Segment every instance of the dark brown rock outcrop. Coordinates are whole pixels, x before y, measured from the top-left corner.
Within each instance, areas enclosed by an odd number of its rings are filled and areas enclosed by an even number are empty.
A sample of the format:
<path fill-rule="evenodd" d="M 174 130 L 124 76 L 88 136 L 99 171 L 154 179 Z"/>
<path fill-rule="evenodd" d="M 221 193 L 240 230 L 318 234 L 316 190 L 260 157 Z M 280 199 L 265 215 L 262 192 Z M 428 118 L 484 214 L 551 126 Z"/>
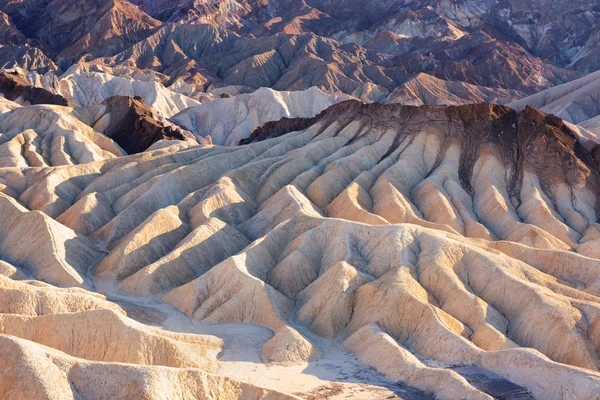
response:
<path fill-rule="evenodd" d="M 68 100 L 61 96 L 53 93 L 45 89 L 32 86 L 28 81 L 15 72 L 0 71 L 0 95 L 1 95 L 9 100 L 24 104 L 29 104 L 33 105 L 40 104 L 52 104 L 64 106 L 68 106 L 69 104 Z"/>
<path fill-rule="evenodd" d="M 103 127 L 103 133 L 111 138 L 115 141 L 129 154 L 139 153 L 144 151 L 157 141 L 162 140 L 186 140 L 184 133 L 178 128 L 167 124 L 161 121 L 155 114 L 151 107 L 145 104 L 142 98 L 129 96 L 114 96 L 104 101 L 103 104 L 106 108 L 105 115 L 108 115 L 108 125 Z"/>
<path fill-rule="evenodd" d="M 278 137 L 290 132 L 305 130 L 316 122 L 319 116 L 311 118 L 282 118 L 281 120 L 268 122 L 262 126 L 256 129 L 251 133 L 250 137 L 240 140 L 239 144 L 242 145 L 249 144 L 253 142 L 258 142 L 266 140 L 270 138 Z"/>

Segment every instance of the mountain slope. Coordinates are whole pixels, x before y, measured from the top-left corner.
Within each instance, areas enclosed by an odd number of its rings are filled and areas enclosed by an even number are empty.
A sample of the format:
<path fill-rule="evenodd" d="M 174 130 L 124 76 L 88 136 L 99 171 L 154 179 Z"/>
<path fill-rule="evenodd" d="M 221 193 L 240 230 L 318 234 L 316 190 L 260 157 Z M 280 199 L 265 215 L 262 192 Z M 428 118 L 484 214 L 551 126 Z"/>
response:
<path fill-rule="evenodd" d="M 170 124 L 154 112 L 151 107 L 145 104 L 141 97 L 113 96 L 104 101 L 101 105 L 84 109 L 76 109 L 72 112 L 79 119 L 115 141 L 128 155 L 142 152 L 149 148 L 155 143 L 162 140 L 177 140 L 184 141 L 188 140 L 193 144 L 203 143 L 200 141 L 196 141 L 190 133 Z"/>
<path fill-rule="evenodd" d="M 142 97 L 145 102 L 164 117 L 169 117 L 189 107 L 197 106 L 201 103 L 180 93 L 169 90 L 157 79 L 126 70 L 124 74 L 116 74 L 112 68 L 96 68 L 83 64 L 76 64 L 58 78 L 57 87 L 53 89 L 78 106 L 89 107 L 97 105 L 109 98 L 115 96 L 135 96 Z"/>
<path fill-rule="evenodd" d="M 416 76 L 397 88 L 390 94 L 386 100 L 387 103 L 398 103 L 406 105 L 459 105 L 473 103 L 486 103 L 505 104 L 516 98 L 524 97 L 524 94 L 514 90 L 494 89 L 486 87 L 473 85 L 457 81 L 447 81 L 439 79 L 427 74 L 421 73 Z"/>
<path fill-rule="evenodd" d="M 114 54 L 125 47 L 145 37 L 154 28 L 158 26 L 159 22 L 141 12 L 129 2 L 120 0 L 103 1 L 61 0 L 44 1 L 40 0 L 28 0 L 19 3 L 7 2 L 2 6 L 17 28 L 23 32 L 27 37 L 35 40 L 50 56 L 55 57 L 62 62 L 76 61 L 80 57 L 88 53 L 95 56 Z"/>
<path fill-rule="evenodd" d="M 483 32 L 478 32 L 448 44 L 436 45 L 430 48 L 413 45 L 405 52 L 386 54 L 311 34 L 297 35 L 282 34 L 263 38 L 240 37 L 222 29 L 204 25 L 165 25 L 149 38 L 141 41 L 123 52 L 101 61 L 109 65 L 126 65 L 154 69 L 173 78 L 187 74 L 196 68 L 208 85 L 221 86 L 235 85 L 253 88 L 268 87 L 278 90 L 302 90 L 314 86 L 330 91 L 338 91 L 361 98 L 378 100 L 418 72 L 427 72 L 444 79 L 468 82 L 472 84 L 532 93 L 582 76 L 581 73 L 556 67 L 530 55 L 519 46 L 497 40 Z"/>
<path fill-rule="evenodd" d="M 213 143 L 224 145 L 236 145 L 240 140 L 245 139 L 256 129 L 270 121 L 278 121 L 283 118 L 311 118 L 332 105 L 349 99 L 352 97 L 338 94 L 328 94 L 314 87 L 305 91 L 293 92 L 278 92 L 264 88 L 249 94 L 242 94 L 229 98 L 217 99 L 196 107 L 191 107 L 172 117 L 172 121 L 189 130 L 199 137 L 210 136 Z"/>
<path fill-rule="evenodd" d="M 392 0 L 361 2 L 354 0 L 321 0 L 283 1 L 261 0 L 225 1 L 216 4 L 209 1 L 181 1 L 174 3 L 161 0 L 137 0 L 143 9 L 155 17 L 164 21 L 171 21 L 213 24 L 245 35 L 249 34 L 261 36 L 277 33 L 313 33 L 355 43 L 362 44 L 383 32 L 388 31 L 409 37 L 421 37 L 457 39 L 482 26 L 489 26 L 511 41 L 522 46 L 533 54 L 562 67 L 570 65 L 583 72 L 591 72 L 600 68 L 596 47 L 600 9 L 594 1 L 580 0 L 566 2 L 562 0 L 544 0 L 533 3 L 521 0 L 507 0 L 499 3 L 493 0 L 469 0 L 458 2 L 449 0 L 400 2 Z M 562 15 L 562 19 L 558 20 L 555 15 Z"/>
<path fill-rule="evenodd" d="M 335 347 L 342 345 L 359 360 L 394 381 L 441 398 L 492 399 L 492 388 L 474 383 L 469 374 L 446 365 L 475 368 L 537 398 L 558 399 L 566 392 L 579 399 L 595 399 L 600 381 L 596 323 L 600 315 L 598 198 L 600 194 L 599 160 L 582 145 L 562 120 L 529 107 L 519 114 L 505 106 L 415 107 L 347 102 L 334 105 L 296 130 L 284 119 L 272 138 L 237 147 L 176 145 L 126 157 L 58 168 L 0 168 L 3 215 L 9 216 L 0 227 L 0 246 L 14 256 L 4 270 L 13 277 L 25 274 L 53 285 L 65 285 L 64 268 L 84 287 L 135 303 L 131 316 L 168 328 L 159 332 L 120 316 L 118 310 L 27 316 L 2 315 L 0 329 L 18 346 L 39 346 L 24 339 L 56 348 L 44 352 L 58 358 L 78 357 L 93 366 L 101 353 L 126 357 L 128 352 L 93 351 L 94 337 L 85 335 L 73 343 L 71 332 L 97 321 L 120 343 L 134 337 L 162 345 L 144 346 L 143 359 L 127 359 L 138 364 L 183 367 L 194 363 L 217 364 L 231 376 L 238 376 L 239 349 L 250 328 L 237 328 L 233 337 L 224 333 L 235 324 L 250 324 L 267 332 L 251 352 L 264 361 L 280 363 L 282 371 L 293 371 L 292 365 L 313 366 L 336 359 Z M 28 221 L 29 232 L 54 232 L 55 247 L 75 250 L 57 254 L 61 262 L 39 268 L 44 257 L 17 262 L 22 247 L 12 241 L 21 234 L 7 228 L 15 217 Z M 227 340 L 224 344 L 196 335 L 194 320 Z M 181 357 L 163 359 L 162 349 L 206 349 L 183 352 Z M 106 379 L 116 380 L 114 359 L 105 359 Z M 44 336 L 29 333 L 55 324 L 64 327 Z M 233 359 L 214 360 L 219 347 Z M 74 247 L 73 236 L 86 244 Z M 167 332 L 174 327 L 189 334 Z M 425 365 L 422 360 L 433 360 L 435 367 Z M 9 381 L 0 386 L 15 390 Z M 16 350 L 9 355 L 21 362 Z M 154 375 L 164 370 L 151 366 Z"/>
<path fill-rule="evenodd" d="M 26 79 L 15 72 L 8 72 L 0 71 L 0 92 L 5 99 L 23 104 L 35 105 L 36 104 L 52 104 L 64 106 L 68 106 L 70 103 L 66 98 L 42 88 L 36 87 L 30 84 Z"/>
<path fill-rule="evenodd" d="M 480 5 L 475 2 L 384 2 L 371 5 L 366 12 L 354 13 L 362 4 L 354 0 L 326 1 L 282 1 L 252 0 L 219 2 L 205 1 L 137 1 L 133 4 L 125 0 L 86 2 L 78 0 L 54 0 L 47 4 L 37 0 L 28 0 L 17 5 L 11 2 L 0 3 L 0 11 L 5 12 L 5 57 L 0 56 L 3 65 L 45 72 L 50 69 L 43 57 L 49 58 L 63 70 L 81 60 L 123 69 L 152 70 L 160 74 L 162 85 L 182 89 L 181 93 L 196 96 L 208 91 L 236 86 L 242 94 L 265 86 L 278 90 L 305 90 L 312 86 L 329 91 L 339 91 L 364 100 L 382 100 L 394 90 L 419 73 L 427 73 L 440 79 L 530 94 L 583 76 L 582 71 L 592 71 L 598 68 L 594 47 L 596 32 L 588 26 L 597 22 L 599 12 L 586 0 L 558 6 L 556 0 L 546 0 L 544 6 L 564 12 L 569 24 L 567 37 L 560 31 L 540 3 L 528 8 L 516 0 L 500 5 L 486 1 Z M 25 50 L 37 53 L 26 56 L 22 54 Z M 537 19 L 545 28 L 535 28 Z M 136 93 L 113 93 L 118 96 Z M 550 46 L 555 40 L 560 46 Z"/>
<path fill-rule="evenodd" d="M 516 101 L 509 105 L 517 109 L 522 109 L 527 105 L 539 108 L 545 111 L 556 115 L 571 123 L 578 124 L 593 131 L 598 134 L 600 134 L 595 118 L 600 116 L 600 72 L 596 72 L 588 75 L 580 79 L 564 84 Z"/>

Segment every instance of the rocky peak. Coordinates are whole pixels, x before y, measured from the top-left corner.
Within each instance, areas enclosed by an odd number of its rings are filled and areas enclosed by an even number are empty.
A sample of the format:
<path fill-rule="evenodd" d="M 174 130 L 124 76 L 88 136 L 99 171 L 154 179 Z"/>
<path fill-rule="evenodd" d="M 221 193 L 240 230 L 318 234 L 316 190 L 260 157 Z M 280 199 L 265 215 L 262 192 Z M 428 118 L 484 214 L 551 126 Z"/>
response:
<path fill-rule="evenodd" d="M 68 100 L 61 96 L 53 93 L 45 89 L 32 86 L 28 81 L 17 72 L 0 71 L 0 94 L 7 99 L 22 104 L 54 104 L 64 106 L 68 106 L 69 104 Z"/>
<path fill-rule="evenodd" d="M 95 128 L 99 130 L 119 144 L 129 155 L 142 152 L 159 140 L 187 140 L 188 136 L 179 128 L 175 127 L 156 115 L 152 108 L 145 104 L 142 98 L 137 96 L 114 96 L 105 100 L 102 104 L 102 115 L 95 124 Z"/>

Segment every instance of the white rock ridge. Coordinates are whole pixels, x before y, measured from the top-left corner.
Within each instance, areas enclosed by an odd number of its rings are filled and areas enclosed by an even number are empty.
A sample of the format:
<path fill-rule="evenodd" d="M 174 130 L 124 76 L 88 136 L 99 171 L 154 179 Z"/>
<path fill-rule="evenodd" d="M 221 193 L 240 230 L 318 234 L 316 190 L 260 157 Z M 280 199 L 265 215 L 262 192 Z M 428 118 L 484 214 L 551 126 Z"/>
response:
<path fill-rule="evenodd" d="M 59 78 L 57 92 L 75 104 L 84 107 L 90 107 L 101 103 L 108 98 L 115 96 L 138 96 L 144 99 L 145 103 L 152 107 L 164 117 L 169 117 L 189 107 L 198 106 L 200 102 L 184 95 L 167 89 L 156 77 L 130 71 L 122 75 L 117 75 L 112 68 L 102 67 L 93 68 L 84 64 L 76 64 Z"/>
<path fill-rule="evenodd" d="M 173 121 L 201 137 L 211 136 L 213 143 L 224 145 L 237 145 L 241 139 L 248 138 L 254 130 L 267 122 L 280 120 L 282 118 L 306 118 L 313 117 L 330 106 L 339 102 L 351 99 L 348 95 L 325 92 L 316 87 L 312 87 L 306 90 L 293 92 L 277 91 L 267 88 L 262 88 L 248 94 L 240 94 L 229 98 L 217 99 L 183 111 L 172 118 Z"/>

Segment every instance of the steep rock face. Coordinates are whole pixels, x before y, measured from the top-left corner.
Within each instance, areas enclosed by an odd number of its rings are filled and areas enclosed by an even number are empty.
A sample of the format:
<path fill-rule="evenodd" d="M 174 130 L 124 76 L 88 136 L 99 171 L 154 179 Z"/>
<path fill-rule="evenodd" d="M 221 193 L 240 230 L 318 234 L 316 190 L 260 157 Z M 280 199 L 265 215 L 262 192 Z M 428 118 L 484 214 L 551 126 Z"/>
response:
<path fill-rule="evenodd" d="M 433 40 L 433 45 L 415 42 L 409 45 L 409 51 L 394 51 L 390 54 L 380 53 L 378 47 L 372 50 L 310 34 L 298 35 L 281 34 L 264 38 L 241 38 L 225 30 L 204 25 L 167 25 L 148 38 L 117 55 L 102 61 L 111 65 L 134 65 L 141 68 L 152 68 L 169 75 L 178 75 L 192 68 L 204 67 L 208 71 L 202 74 L 209 82 L 219 86 L 240 85 L 255 88 L 266 86 L 278 90 L 302 90 L 312 86 L 331 91 L 339 91 L 366 99 L 379 100 L 384 96 L 376 92 L 389 92 L 414 74 L 421 72 L 429 72 L 441 78 L 506 89 L 514 89 L 529 93 L 580 77 L 581 73 L 556 67 L 530 55 L 520 46 L 496 40 L 484 32 L 478 32 L 455 41 L 446 42 Z M 193 43 L 187 37 L 196 37 Z"/>
<path fill-rule="evenodd" d="M 0 46 L 0 66 L 3 70 L 19 68 L 37 74 L 42 74 L 51 73 L 58 70 L 58 67 L 53 60 L 37 47 L 33 47 L 26 45 L 7 45 L 3 46 Z"/>
<path fill-rule="evenodd" d="M 147 371 L 160 380 L 166 364 L 178 377 L 220 365 L 226 372 L 228 360 L 214 360 L 218 352 L 237 360 L 241 344 L 230 337 L 243 336 L 239 323 L 268 332 L 255 348 L 256 359 L 286 366 L 328 360 L 333 347 L 341 344 L 361 361 L 394 381 L 446 398 L 490 399 L 498 394 L 457 367 L 475 368 L 511 382 L 512 387 L 535 398 L 560 399 L 566 393 L 576 399 L 594 399 L 600 386 L 599 338 L 595 328 L 600 317 L 599 224 L 600 175 L 595 154 L 578 142 L 574 132 L 561 119 L 528 107 L 519 113 L 505 106 L 483 104 L 446 107 L 368 104 L 346 100 L 311 118 L 283 120 L 265 125 L 243 146 L 166 146 L 135 155 L 58 168 L 0 168 L 1 213 L 7 216 L 0 226 L 0 251 L 12 257 L 0 266 L 6 294 L 0 290 L 0 302 L 21 295 L 39 307 L 21 307 L 0 317 L 0 330 L 8 335 L 2 350 L 18 365 L 40 371 L 19 354 L 43 354 L 43 358 L 60 359 L 59 371 L 70 371 L 64 385 L 77 387 L 77 364 L 93 369 L 102 360 L 106 383 L 126 377 L 136 382 L 137 371 Z M 36 244 L 52 235 L 54 246 L 40 246 L 35 258 L 25 258 L 17 220 L 27 221 L 27 232 L 36 232 Z M 30 276 L 48 282 L 31 291 L 19 280 Z M 107 348 L 93 345 L 95 336 L 120 338 Z M 211 336 L 194 334 L 200 325 L 223 336 L 224 343 Z M 0 389 L 10 394 L 20 383 L 3 380 Z M 134 306 L 109 306 L 113 300 L 126 297 Z M 131 321 L 134 316 L 167 329 L 159 329 Z M 93 328 L 94 334 L 73 337 L 71 332 Z M 84 288 L 108 293 L 111 297 L 87 295 Z M 44 390 L 57 387 L 44 378 L 38 382 Z M 54 288 L 50 285 L 81 286 L 78 290 Z M 74 299 L 83 296 L 91 298 L 77 307 Z M 126 371 L 113 362 L 133 362 Z M 132 339 L 138 347 L 120 346 Z M 39 291 L 57 300 L 48 303 Z M 96 382 L 92 372 L 84 382 Z M 261 392 L 266 397 L 279 395 L 275 392 Z"/>
<path fill-rule="evenodd" d="M 175 2 L 170 2 L 162 0 L 137 0 L 133 3 L 138 3 L 150 14 L 165 20 L 181 22 L 196 22 L 207 23 L 214 19 L 218 25 L 228 28 L 241 28 L 243 19 L 251 13 L 259 14 L 266 13 L 266 9 L 269 5 L 269 1 L 263 0 L 244 0 L 240 2 L 231 1 L 227 1 L 216 3 L 204 0 L 198 1 L 190 0 L 186 0 Z"/>
<path fill-rule="evenodd" d="M 9 16 L 4 12 L 0 12 L 0 42 L 4 44 L 13 45 L 24 45 L 27 41 L 26 37 L 15 27 L 10 20 Z"/>
<path fill-rule="evenodd" d="M 592 0 L 582 0 L 567 2 L 560 0 L 543 0 L 534 4 L 521 0 L 508 0 L 501 2 L 490 0 L 470 0 L 458 2 L 452 0 L 399 2 L 393 0 L 362 2 L 351 0 L 270 1 L 266 0 L 222 1 L 217 4 L 209 1 L 193 1 L 185 0 L 173 3 L 162 0 L 135 0 L 147 12 L 160 20 L 212 24 L 244 34 L 260 36 L 276 33 L 314 33 L 360 44 L 377 37 L 381 33 L 388 32 L 408 37 L 457 39 L 482 26 L 491 26 L 513 42 L 522 46 L 533 54 L 560 66 L 572 66 L 587 73 L 600 68 L 596 47 L 600 10 Z M 560 21 L 556 19 L 556 15 L 564 16 Z"/>
<path fill-rule="evenodd" d="M 358 31 L 351 34 L 342 36 L 342 41 L 364 44 L 368 47 L 378 47 L 384 43 L 391 44 L 391 42 L 409 38 L 419 38 L 423 39 L 427 38 L 439 40 L 457 40 L 469 33 L 461 26 L 443 17 L 444 16 L 430 8 L 425 8 L 398 13 L 392 13 L 385 15 L 375 24 L 370 29 L 363 31 Z M 391 53 L 396 50 L 390 48 Z"/>
<path fill-rule="evenodd" d="M 216 3 L 209 0 L 183 0 L 176 2 L 161 0 L 133 0 L 145 11 L 156 18 L 164 21 L 184 23 L 202 23 L 218 26 L 244 34 L 262 36 L 274 33 L 291 33 L 296 34 L 309 32 L 324 26 L 331 20 L 329 16 L 316 8 L 310 6 L 303 0 L 282 0 L 277 2 L 268 0 L 247 0 L 235 1 L 227 0 Z"/>
<path fill-rule="evenodd" d="M 160 119 L 150 107 L 146 105 L 141 97 L 114 96 L 107 99 L 100 106 L 82 110 L 78 108 L 74 111 L 79 118 L 87 123 L 97 131 L 101 132 L 113 140 L 130 155 L 144 151 L 158 141 L 163 140 L 191 140 L 194 144 L 198 144 L 189 133 L 187 135 L 180 129 L 167 123 L 164 119 Z"/>
<path fill-rule="evenodd" d="M 351 0 L 311 0 L 309 2 L 338 20 L 347 21 L 345 29 L 368 32 L 375 32 L 388 21 L 415 12 L 442 17 L 443 23 L 463 29 L 471 30 L 486 24 L 492 26 L 535 55 L 551 61 L 557 65 L 565 66 L 577 60 L 587 58 L 596 65 L 595 69 L 600 67 L 596 55 L 590 53 L 588 49 L 593 45 L 600 14 L 597 4 L 588 0 L 580 0 L 569 2 L 558 0 L 544 0 L 533 3 L 521 0 L 507 0 L 500 2 L 493 0 L 469 0 L 458 2 L 450 0 L 432 1 L 399 2 L 391 0 L 369 2 L 366 8 L 364 3 Z M 435 28 L 434 33 L 442 32 L 441 28 Z M 420 22 L 428 19 L 421 17 L 416 21 Z M 557 14 L 564 17 L 557 20 Z"/>
<path fill-rule="evenodd" d="M 530 94 L 557 84 L 581 77 L 583 74 L 557 67 L 529 54 L 525 49 L 504 37 L 496 38 L 496 33 L 483 29 L 479 29 L 469 34 L 452 41 L 416 37 L 402 41 L 392 54 L 397 54 L 393 61 L 402 65 L 407 65 L 408 72 L 417 73 L 423 71 L 442 79 L 465 82 L 495 88 L 513 89 Z"/>
<path fill-rule="evenodd" d="M 588 63 L 594 65 L 593 69 L 581 68 L 587 72 L 597 70 L 600 66 L 597 54 L 586 54 L 589 47 L 597 38 L 596 28 L 600 19 L 600 10 L 596 3 L 581 0 L 570 2 L 555 0 L 548 0 L 542 1 L 533 6 L 528 2 L 517 0 L 511 0 L 503 7 L 494 9 L 491 5 L 492 14 L 483 17 L 487 20 L 498 21 L 498 26 L 535 54 L 556 64 L 565 66 L 577 60 L 586 59 Z M 557 20 L 556 15 L 564 16 L 561 20 Z M 579 47 L 584 44 L 583 48 Z"/>
<path fill-rule="evenodd" d="M 33 86 L 25 79 L 16 72 L 12 72 L 0 71 L 0 92 L 3 98 L 23 104 L 31 105 L 40 104 L 53 104 L 63 106 L 68 106 L 69 104 L 68 100 L 61 96 L 53 93 L 45 89 Z"/>
<path fill-rule="evenodd" d="M 589 37 L 581 49 L 576 53 L 575 57 L 572 57 L 570 66 L 568 67 L 581 71 L 590 73 L 596 71 L 600 68 L 600 51 L 598 48 L 597 44 L 600 39 L 600 29 L 596 23 L 593 27 L 593 32 Z"/>

